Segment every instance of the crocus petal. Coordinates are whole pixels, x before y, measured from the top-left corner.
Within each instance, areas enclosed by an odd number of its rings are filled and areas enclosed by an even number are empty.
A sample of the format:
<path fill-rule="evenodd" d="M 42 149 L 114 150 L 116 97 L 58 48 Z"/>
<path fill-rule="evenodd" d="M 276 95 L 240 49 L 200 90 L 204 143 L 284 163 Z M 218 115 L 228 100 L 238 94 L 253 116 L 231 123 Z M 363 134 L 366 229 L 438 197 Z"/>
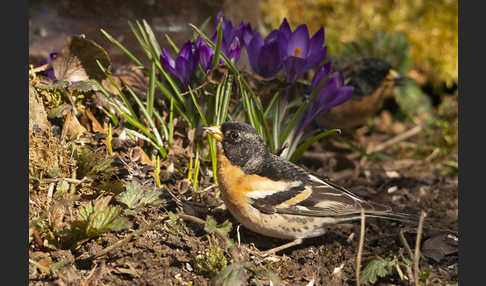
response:
<path fill-rule="evenodd" d="M 162 48 L 162 52 L 160 56 L 161 63 L 164 69 L 173 75 L 176 75 L 177 73 L 175 69 L 175 62 L 174 60 L 168 51 L 164 48 Z"/>
<path fill-rule="evenodd" d="M 207 72 L 209 69 L 212 62 L 212 57 L 214 53 L 214 50 L 211 48 L 207 46 L 200 46 L 199 51 L 199 61 L 201 65 L 205 72 Z"/>
<path fill-rule="evenodd" d="M 236 37 L 234 37 L 232 42 L 231 43 L 231 44 L 224 52 L 227 57 L 234 60 L 234 63 L 237 63 L 239 59 L 241 50 L 241 47 L 239 39 Z"/>
<path fill-rule="evenodd" d="M 176 60 L 176 69 L 178 72 L 176 75 L 177 77 L 186 88 L 188 84 L 189 85 L 192 74 L 192 63 L 190 62 L 186 59 L 182 57 L 178 57 Z"/>
<path fill-rule="evenodd" d="M 254 33 L 258 33 L 255 29 L 255 31 L 252 30 L 251 25 L 250 23 L 246 23 L 245 21 L 242 21 L 239 27 L 235 33 L 235 35 L 239 38 L 242 45 L 246 47 L 248 46 L 254 35 Z"/>
<path fill-rule="evenodd" d="M 178 57 L 182 57 L 186 59 L 190 59 L 188 58 L 192 57 L 192 43 L 189 41 L 188 40 L 183 46 L 178 55 Z"/>
<path fill-rule="evenodd" d="M 57 79 L 54 72 L 54 70 L 51 66 L 51 68 L 47 69 L 40 73 L 46 76 L 53 81 L 56 81 Z M 40 62 L 40 66 L 46 65 L 51 63 L 59 53 L 60 52 L 51 52 L 48 59 Z"/>
<path fill-rule="evenodd" d="M 279 29 L 279 30 L 282 35 L 288 39 L 290 38 L 291 34 L 292 34 L 291 29 L 285 17 L 284 19 Z"/>
<path fill-rule="evenodd" d="M 306 60 L 299 57 L 290 56 L 283 63 L 286 71 L 286 76 L 287 80 L 289 83 L 293 83 L 306 71 L 305 66 L 306 68 L 307 61 Z"/>
<path fill-rule="evenodd" d="M 323 89 L 325 93 L 322 97 L 321 104 L 325 105 L 328 109 L 338 105 L 342 103 L 351 97 L 354 89 L 350 86 L 344 86 L 344 79 L 339 73 L 335 72 L 330 76 Z"/>
<path fill-rule="evenodd" d="M 250 65 L 254 71 L 258 74 L 259 74 L 259 67 L 258 63 L 260 51 L 263 45 L 263 40 L 259 33 L 254 33 L 253 37 L 248 46 L 247 47 L 247 52 L 250 64 Z"/>
<path fill-rule="evenodd" d="M 264 44 L 267 44 L 274 41 L 278 41 L 279 37 L 279 32 L 278 30 L 274 30 L 269 34 L 268 34 L 266 38 L 264 40 Z"/>
<path fill-rule="evenodd" d="M 309 33 L 306 25 L 302 24 L 293 32 L 288 44 L 286 52 L 288 56 L 293 56 L 302 58 L 306 58 L 308 53 L 309 41 Z"/>
<path fill-rule="evenodd" d="M 306 69 L 310 69 L 315 67 L 321 63 L 325 58 L 327 53 L 327 46 L 324 46 L 324 48 L 320 49 L 317 51 L 309 55 L 308 54 Z"/>
<path fill-rule="evenodd" d="M 354 89 L 354 87 L 350 86 L 344 86 L 339 89 L 333 101 L 329 102 L 329 107 L 331 108 L 339 105 L 343 103 L 352 97 Z"/>
<path fill-rule="evenodd" d="M 324 41 L 324 29 L 322 26 L 313 36 L 310 40 L 309 54 L 312 54 L 320 50 L 323 45 Z"/>
<path fill-rule="evenodd" d="M 311 90 L 313 90 L 317 87 L 324 77 L 328 75 L 330 71 L 330 63 L 326 63 L 315 73 L 311 84 Z"/>
<path fill-rule="evenodd" d="M 280 57 L 279 50 L 278 42 L 276 40 L 264 45 L 261 50 L 259 56 L 259 70 L 258 74 L 266 78 L 274 76 L 282 67 L 283 64 Z"/>

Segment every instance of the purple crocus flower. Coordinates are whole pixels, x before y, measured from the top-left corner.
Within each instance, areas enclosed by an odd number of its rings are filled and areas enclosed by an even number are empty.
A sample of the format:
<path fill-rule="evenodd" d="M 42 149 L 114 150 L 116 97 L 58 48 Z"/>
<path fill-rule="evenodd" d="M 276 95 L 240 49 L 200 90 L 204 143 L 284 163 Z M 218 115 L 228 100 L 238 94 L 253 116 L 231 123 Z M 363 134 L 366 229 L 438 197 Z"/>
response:
<path fill-rule="evenodd" d="M 198 52 L 199 56 L 199 62 L 203 68 L 204 72 L 207 72 L 211 67 L 213 56 L 215 52 L 215 51 L 212 47 L 208 46 L 206 42 L 199 36 L 198 36 L 195 43 L 195 47 Z"/>
<path fill-rule="evenodd" d="M 353 87 L 349 86 L 344 86 L 344 78 L 339 73 L 335 72 L 329 76 L 327 80 L 304 112 L 284 143 L 291 147 L 284 150 L 280 156 L 287 159 L 296 149 L 301 140 L 308 125 L 318 116 L 323 113 L 327 112 L 332 108 L 348 100 L 353 95 Z M 311 91 L 315 90 L 319 84 L 330 72 L 330 64 L 326 64 L 319 69 L 314 76 L 311 87 Z"/>
<path fill-rule="evenodd" d="M 53 69 L 52 67 L 48 69 L 47 69 L 41 73 L 51 79 L 52 81 L 56 81 L 57 79 L 55 76 L 55 74 Z M 40 64 L 41 66 L 43 65 L 50 64 L 55 58 L 59 53 L 60 52 L 54 52 L 50 53 L 49 57 L 46 61 L 42 61 Z"/>
<path fill-rule="evenodd" d="M 198 61 L 199 57 L 199 52 L 196 48 L 194 44 L 188 41 L 183 46 L 175 60 L 172 57 L 167 50 L 163 47 L 160 57 L 161 62 L 164 69 L 177 78 L 182 84 L 186 89 L 190 82 L 192 77 L 197 66 Z"/>
<path fill-rule="evenodd" d="M 266 78 L 273 76 L 282 68 L 283 64 L 281 58 L 279 42 L 279 31 L 274 29 L 264 40 L 257 31 L 253 31 L 252 39 L 247 47 L 247 51 L 250 63 L 251 66 L 254 72 L 263 77 Z"/>
<path fill-rule="evenodd" d="M 252 29 L 251 24 L 252 23 L 248 23 L 245 21 L 243 19 L 239 26 L 236 30 L 235 33 L 238 38 L 239 38 L 240 42 L 244 47 L 248 47 L 254 35 L 254 33 L 257 33 L 256 29 L 254 30 Z"/>
<path fill-rule="evenodd" d="M 308 70 L 315 67 L 320 64 L 326 55 L 327 49 L 326 45 L 323 46 L 324 40 L 324 30 L 322 26 L 310 39 L 307 26 L 304 24 L 300 25 L 293 33 L 286 19 L 285 18 L 279 29 L 279 42 L 283 64 L 286 71 L 287 82 L 293 83 Z"/>
<path fill-rule="evenodd" d="M 220 11 L 217 16 L 216 21 L 216 27 L 222 17 L 222 37 L 221 50 L 229 59 L 233 59 L 234 63 L 238 62 L 240 56 L 241 46 L 241 42 L 239 37 L 242 33 L 241 29 L 236 29 L 231 21 L 226 20 L 223 15 L 222 11 Z M 216 44 L 217 42 L 217 30 L 211 38 L 211 41 Z"/>
<path fill-rule="evenodd" d="M 344 86 L 344 79 L 338 72 L 334 72 L 329 77 L 326 82 L 305 111 L 296 127 L 302 132 L 316 117 L 323 113 L 327 112 L 332 108 L 343 103 L 352 96 L 354 88 L 351 86 Z M 311 90 L 315 90 L 319 84 L 330 72 L 330 64 L 325 64 L 315 73 L 311 86 Z"/>

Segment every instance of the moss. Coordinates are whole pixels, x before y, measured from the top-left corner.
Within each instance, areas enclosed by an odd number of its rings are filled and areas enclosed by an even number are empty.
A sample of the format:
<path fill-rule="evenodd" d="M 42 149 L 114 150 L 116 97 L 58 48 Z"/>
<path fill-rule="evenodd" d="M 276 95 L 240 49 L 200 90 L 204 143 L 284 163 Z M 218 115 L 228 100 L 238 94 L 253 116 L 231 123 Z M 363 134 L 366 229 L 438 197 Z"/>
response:
<path fill-rule="evenodd" d="M 215 277 L 221 270 L 227 266 L 227 259 L 224 254 L 224 249 L 220 248 L 218 243 L 216 239 L 213 239 L 214 243 L 209 249 L 200 254 L 193 260 L 194 268 L 197 272 L 202 274 L 210 278 Z"/>

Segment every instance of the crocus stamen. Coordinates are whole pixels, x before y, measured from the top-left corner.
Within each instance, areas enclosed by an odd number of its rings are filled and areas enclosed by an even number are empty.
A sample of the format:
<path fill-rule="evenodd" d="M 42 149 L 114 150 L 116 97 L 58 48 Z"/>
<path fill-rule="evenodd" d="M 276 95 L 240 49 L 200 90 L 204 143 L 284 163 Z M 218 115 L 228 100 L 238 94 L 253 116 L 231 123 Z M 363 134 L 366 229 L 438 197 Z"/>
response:
<path fill-rule="evenodd" d="M 301 49 L 297 47 L 296 49 L 295 47 L 294 56 L 296 57 L 300 56 L 298 55 L 303 51 Z"/>

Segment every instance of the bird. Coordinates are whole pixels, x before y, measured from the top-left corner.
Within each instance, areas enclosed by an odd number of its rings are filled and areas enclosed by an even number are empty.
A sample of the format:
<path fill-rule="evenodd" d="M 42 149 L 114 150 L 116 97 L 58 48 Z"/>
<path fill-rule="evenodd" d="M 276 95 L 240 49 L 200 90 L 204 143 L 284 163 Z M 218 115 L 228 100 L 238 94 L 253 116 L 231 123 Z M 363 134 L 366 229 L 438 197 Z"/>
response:
<path fill-rule="evenodd" d="M 330 63 L 332 72 L 337 71 L 343 76 L 347 85 L 354 87 L 353 96 L 348 100 L 342 104 L 335 107 L 328 112 L 323 114 L 316 119 L 317 123 L 327 128 L 338 128 L 348 133 L 352 133 L 355 128 L 363 124 L 367 119 L 378 111 L 382 106 L 386 95 L 391 93 L 394 87 L 401 82 L 403 78 L 400 73 L 393 69 L 390 63 L 383 59 L 370 57 L 358 58 L 341 57 L 336 56 L 327 58 Z"/>
<path fill-rule="evenodd" d="M 265 236 L 289 240 L 290 242 L 266 251 L 264 255 L 270 255 L 287 248 L 302 243 L 304 239 L 323 235 L 326 231 L 326 226 L 347 222 L 360 219 L 362 210 L 366 217 L 374 217 L 406 222 L 416 222 L 416 215 L 392 212 L 390 207 L 362 199 L 343 187 L 337 184 L 313 174 L 301 167 L 270 152 L 255 128 L 245 122 L 227 121 L 220 125 L 202 128 L 217 141 L 217 170 L 218 186 L 221 192 L 221 198 L 232 216 L 248 229 Z"/>

